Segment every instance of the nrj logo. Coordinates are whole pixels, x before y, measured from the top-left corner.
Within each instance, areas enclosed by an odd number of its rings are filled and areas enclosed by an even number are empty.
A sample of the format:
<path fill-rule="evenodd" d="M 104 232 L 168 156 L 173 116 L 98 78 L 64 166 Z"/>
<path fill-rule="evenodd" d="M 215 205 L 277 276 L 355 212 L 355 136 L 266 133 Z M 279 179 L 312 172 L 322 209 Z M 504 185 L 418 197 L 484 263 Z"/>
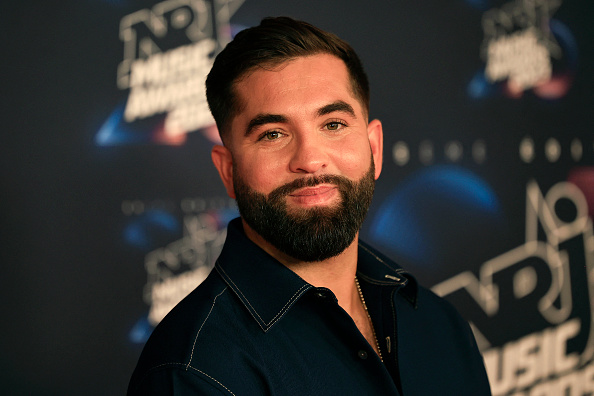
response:
<path fill-rule="evenodd" d="M 559 21 L 552 18 L 562 4 L 562 0 L 515 0 L 505 4 L 500 8 L 494 8 L 483 14 L 482 23 L 484 38 L 481 50 L 481 54 L 486 64 L 482 78 L 475 77 L 471 86 L 474 97 L 489 90 L 482 85 L 500 84 L 504 94 L 510 97 L 520 98 L 526 90 L 531 90 L 538 96 L 549 99 L 564 97 L 571 85 L 577 62 L 577 50 L 575 41 L 569 29 Z"/>
<path fill-rule="evenodd" d="M 151 9 L 141 9 L 121 19 L 119 36 L 124 46 L 123 58 L 117 70 L 117 86 L 122 90 L 130 90 L 126 102 L 114 112 L 98 133 L 96 140 L 99 145 L 113 145 L 139 143 L 182 144 L 190 131 L 203 130 L 209 139 L 217 139 L 216 129 L 206 101 L 204 83 L 217 51 L 223 48 L 231 39 L 229 20 L 244 0 L 167 0 L 157 4 Z"/>
<path fill-rule="evenodd" d="M 150 252 L 145 257 L 145 267 L 147 274 L 147 282 L 144 293 L 144 299 L 150 306 L 148 321 L 153 326 L 159 323 L 167 313 L 203 281 L 213 268 L 216 259 L 220 253 L 226 237 L 226 223 L 217 212 L 206 212 L 199 214 L 187 214 L 184 219 L 184 236 L 180 239 Z"/>
<path fill-rule="evenodd" d="M 592 314 L 594 303 L 594 241 L 592 221 L 588 215 L 588 206 L 582 191 L 573 184 L 565 182 L 557 183 L 544 196 L 537 183 L 533 181 L 527 185 L 526 208 L 526 240 L 524 244 L 482 264 L 478 278 L 470 271 L 463 272 L 434 286 L 433 291 L 442 296 L 466 299 L 466 316 L 471 318 L 472 326 L 483 355 L 494 395 L 559 395 L 563 394 L 584 395 L 594 391 L 594 367 L 591 363 L 594 355 L 594 324 Z"/>

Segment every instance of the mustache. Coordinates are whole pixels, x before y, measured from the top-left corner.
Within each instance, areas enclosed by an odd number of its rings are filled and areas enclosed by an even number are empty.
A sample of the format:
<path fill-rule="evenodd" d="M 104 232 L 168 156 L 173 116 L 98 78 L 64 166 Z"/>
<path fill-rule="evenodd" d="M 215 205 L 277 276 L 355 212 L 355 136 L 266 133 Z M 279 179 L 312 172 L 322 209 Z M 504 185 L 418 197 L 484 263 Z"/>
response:
<path fill-rule="evenodd" d="M 319 176 L 307 177 L 294 180 L 279 187 L 278 187 L 268 194 L 268 200 L 274 200 L 290 194 L 299 189 L 307 187 L 313 187 L 320 184 L 333 184 L 338 186 L 339 190 L 344 191 L 354 187 L 354 183 L 344 176 L 332 175 L 321 175 Z"/>

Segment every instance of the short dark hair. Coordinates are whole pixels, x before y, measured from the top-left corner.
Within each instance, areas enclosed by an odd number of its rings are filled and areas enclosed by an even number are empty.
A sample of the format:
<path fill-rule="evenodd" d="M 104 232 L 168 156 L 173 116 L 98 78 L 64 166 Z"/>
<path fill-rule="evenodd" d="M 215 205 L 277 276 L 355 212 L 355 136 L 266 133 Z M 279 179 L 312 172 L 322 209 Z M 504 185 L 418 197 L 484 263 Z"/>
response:
<path fill-rule="evenodd" d="M 234 91 L 234 84 L 256 67 L 273 67 L 298 57 L 320 54 L 331 54 L 343 60 L 349 73 L 352 91 L 362 106 L 367 116 L 369 112 L 369 84 L 360 59 L 349 44 L 332 33 L 326 32 L 308 23 L 287 17 L 269 17 L 262 20 L 259 26 L 246 29 L 238 33 L 233 40 L 218 55 L 206 80 L 206 93 L 208 104 L 222 139 L 226 135 L 232 119 L 241 109 L 242 105 Z"/>

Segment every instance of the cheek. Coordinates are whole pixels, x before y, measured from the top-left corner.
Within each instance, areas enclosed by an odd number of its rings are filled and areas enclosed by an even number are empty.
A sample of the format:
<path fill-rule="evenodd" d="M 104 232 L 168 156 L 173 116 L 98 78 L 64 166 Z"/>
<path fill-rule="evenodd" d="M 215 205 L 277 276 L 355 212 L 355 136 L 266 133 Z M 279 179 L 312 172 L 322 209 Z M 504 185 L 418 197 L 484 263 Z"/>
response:
<path fill-rule="evenodd" d="M 337 150 L 336 160 L 340 171 L 345 175 L 353 179 L 359 179 L 362 175 L 366 173 L 370 165 L 371 157 L 371 152 L 368 141 L 359 141 L 355 144 L 351 144 L 340 147 L 340 150 Z"/>
<path fill-rule="evenodd" d="M 270 159 L 262 159 L 255 155 L 248 156 L 238 163 L 236 170 L 242 178 L 245 183 L 253 189 L 262 193 L 268 193 L 283 183 L 283 181 L 280 176 L 284 174 L 282 171 L 282 164 L 278 161 Z"/>

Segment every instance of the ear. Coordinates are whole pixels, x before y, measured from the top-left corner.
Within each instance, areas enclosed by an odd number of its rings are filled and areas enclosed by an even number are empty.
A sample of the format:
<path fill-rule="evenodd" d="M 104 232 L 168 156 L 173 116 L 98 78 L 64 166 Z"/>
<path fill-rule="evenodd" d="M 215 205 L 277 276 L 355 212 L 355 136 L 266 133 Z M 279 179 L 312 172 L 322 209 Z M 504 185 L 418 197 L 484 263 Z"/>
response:
<path fill-rule="evenodd" d="M 235 195 L 233 183 L 233 160 L 232 155 L 228 148 L 220 145 L 215 145 L 211 152 L 211 157 L 214 164 L 217 169 L 223 183 L 227 191 L 228 197 L 235 199 Z"/>
<path fill-rule="evenodd" d="M 375 119 L 370 122 L 369 123 L 367 128 L 368 132 L 368 136 L 373 158 L 375 167 L 375 179 L 377 180 L 381 174 L 383 157 L 383 130 L 382 125 L 380 121 Z"/>

